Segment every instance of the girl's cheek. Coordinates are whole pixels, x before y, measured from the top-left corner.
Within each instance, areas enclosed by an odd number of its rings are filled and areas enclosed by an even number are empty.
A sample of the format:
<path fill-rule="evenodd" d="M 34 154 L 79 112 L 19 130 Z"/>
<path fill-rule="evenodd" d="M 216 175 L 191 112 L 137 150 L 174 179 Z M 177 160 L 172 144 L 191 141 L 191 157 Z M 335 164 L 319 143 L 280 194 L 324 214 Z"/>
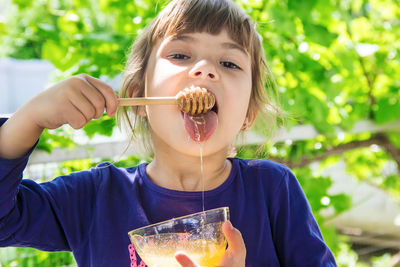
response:
<path fill-rule="evenodd" d="M 159 59 L 157 64 L 155 65 L 160 69 L 173 73 L 174 72 L 180 71 L 183 69 L 187 68 L 188 67 L 184 64 L 181 64 L 175 63 L 172 61 L 168 59 L 160 58 L 162 59 Z"/>
<path fill-rule="evenodd" d="M 167 82 L 173 79 L 176 79 L 178 75 L 180 75 L 185 72 L 187 68 L 186 67 L 168 63 L 163 62 L 159 64 L 158 64 L 154 70 L 154 75 L 155 75 L 154 79 L 159 81 L 160 82 Z"/>

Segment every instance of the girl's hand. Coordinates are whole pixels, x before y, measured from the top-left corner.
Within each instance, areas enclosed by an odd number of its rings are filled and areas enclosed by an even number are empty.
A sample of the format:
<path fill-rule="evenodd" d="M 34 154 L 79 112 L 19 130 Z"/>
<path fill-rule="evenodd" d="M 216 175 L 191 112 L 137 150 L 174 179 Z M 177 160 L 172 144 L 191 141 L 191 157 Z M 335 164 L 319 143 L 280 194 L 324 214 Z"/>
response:
<path fill-rule="evenodd" d="M 10 159 L 21 157 L 29 151 L 38 139 L 45 128 L 52 129 L 58 128 L 64 124 L 68 124 L 76 129 L 81 128 L 92 119 L 100 118 L 105 110 L 111 116 L 115 115 L 118 104 L 118 97 L 114 92 L 112 88 L 105 83 L 86 74 L 82 74 L 65 80 L 44 91 L 26 103 L 9 118 L 0 128 L 0 157 Z"/>
<path fill-rule="evenodd" d="M 222 229 L 224 234 L 228 242 L 228 248 L 225 253 L 220 263 L 219 267 L 244 267 L 245 265 L 246 250 L 244 242 L 241 233 L 235 228 L 232 225 L 229 221 L 224 223 Z M 193 262 L 186 254 L 182 252 L 178 252 L 175 256 L 176 260 L 180 263 L 182 267 L 201 267 Z"/>
<path fill-rule="evenodd" d="M 46 128 L 53 129 L 60 127 L 64 124 L 68 124 L 75 129 L 81 128 L 91 120 L 96 119 L 101 117 L 105 109 L 109 116 L 114 116 L 118 105 L 118 97 L 110 86 L 100 80 L 85 74 L 81 74 L 67 79 L 58 83 L 35 97 L 26 104 L 23 108 L 25 112 L 40 129 Z"/>

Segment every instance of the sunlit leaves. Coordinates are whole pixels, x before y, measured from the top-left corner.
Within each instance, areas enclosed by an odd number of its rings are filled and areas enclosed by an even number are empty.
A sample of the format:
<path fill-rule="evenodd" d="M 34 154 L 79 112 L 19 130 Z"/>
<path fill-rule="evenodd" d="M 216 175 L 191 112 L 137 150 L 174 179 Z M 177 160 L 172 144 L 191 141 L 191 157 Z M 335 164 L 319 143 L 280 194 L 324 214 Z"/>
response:
<path fill-rule="evenodd" d="M 325 46 L 330 46 L 331 43 L 337 38 L 337 34 L 331 32 L 325 27 L 321 25 L 318 25 L 310 23 L 305 23 L 304 26 L 305 33 L 308 39 L 318 44 Z"/>
<path fill-rule="evenodd" d="M 391 193 L 395 198 L 400 199 L 400 175 L 392 174 L 390 174 L 384 179 L 380 185 L 383 188 L 387 191 Z"/>
<path fill-rule="evenodd" d="M 13 3 L 17 5 L 20 9 L 25 9 L 31 7 L 32 5 L 33 0 L 12 0 Z"/>
<path fill-rule="evenodd" d="M 367 148 L 363 148 L 356 151 L 351 151 L 349 155 L 345 155 L 346 160 L 349 172 L 359 179 L 376 178 L 380 175 L 383 164 L 387 163 L 386 162 L 387 156 L 379 147 L 374 148 L 371 147 Z M 354 164 L 357 164 L 357 168 L 353 168 Z"/>
<path fill-rule="evenodd" d="M 55 176 L 67 175 L 73 172 L 75 172 L 83 170 L 87 170 L 93 167 L 95 167 L 95 165 L 91 159 L 82 159 L 80 160 L 74 160 L 68 161 L 61 163 L 55 174 Z"/>
<path fill-rule="evenodd" d="M 77 51 L 72 47 L 66 47 L 61 44 L 52 40 L 48 40 L 43 44 L 42 49 L 42 58 L 47 60 L 51 62 L 57 68 L 62 71 L 64 71 L 68 69 L 78 62 L 75 61 L 77 60 L 76 53 L 73 52 Z"/>
<path fill-rule="evenodd" d="M 302 18 L 305 19 L 309 17 L 310 12 L 316 4 L 317 0 L 301 1 L 292 0 L 288 0 L 288 9 L 292 11 Z"/>
<path fill-rule="evenodd" d="M 83 129 L 86 134 L 89 138 L 91 138 L 96 134 L 98 134 L 106 136 L 111 136 L 113 132 L 113 130 L 116 124 L 115 119 L 104 115 L 101 119 L 95 120 L 90 121 L 89 123 L 85 125 Z"/>
<path fill-rule="evenodd" d="M 51 153 L 52 152 L 54 148 L 66 148 L 71 149 L 75 146 L 75 142 L 73 141 L 71 133 L 66 130 L 66 129 L 61 128 L 53 130 L 49 130 L 45 129 L 39 140 L 38 145 L 37 143 L 37 148 L 45 151 L 49 153 Z"/>
<path fill-rule="evenodd" d="M 371 25 L 369 20 L 365 17 L 355 17 L 350 23 L 349 27 L 350 33 L 351 31 L 353 41 L 356 42 L 364 42 L 370 38 L 370 34 L 372 30 L 372 25 Z"/>
<path fill-rule="evenodd" d="M 23 266 L 76 266 L 72 253 L 66 252 L 56 252 L 50 253 L 29 248 L 13 248 L 9 248 L 0 250 L 0 262 L 4 267 Z"/>
<path fill-rule="evenodd" d="M 331 249 L 336 252 L 338 251 L 339 239 L 336 232 L 333 227 L 325 226 L 323 223 L 325 220 L 323 213 L 329 212 L 331 217 L 336 216 L 350 209 L 352 205 L 351 199 L 348 195 L 342 194 L 332 194 L 328 192 L 332 184 L 332 180 L 328 177 L 324 177 L 313 174 L 309 168 L 303 168 L 301 169 L 296 169 L 295 173 L 301 185 L 305 192 L 314 214 L 314 215 L 322 228 L 325 240 Z"/>
<path fill-rule="evenodd" d="M 266 52 L 279 86 L 286 88 L 282 95 L 289 95 L 281 98 L 287 101 L 284 105 L 291 113 L 302 118 L 299 123 L 310 122 L 322 132 L 329 132 L 333 129 L 321 124 L 321 114 L 313 113 L 307 113 L 311 108 L 298 107 L 305 102 L 312 103 L 319 106 L 313 98 L 314 94 L 307 94 L 311 97 L 309 101 L 299 99 L 292 91 L 299 91 L 303 95 L 319 86 L 326 96 L 322 103 L 326 107 L 330 109 L 335 108 L 336 112 L 329 112 L 327 124 L 350 128 L 356 120 L 374 118 L 379 122 L 389 121 L 398 118 L 397 106 L 393 104 L 382 107 L 383 102 L 376 98 L 384 97 L 399 98 L 399 96 L 383 96 L 383 92 L 390 86 L 393 78 L 399 76 L 399 60 L 395 60 L 398 56 L 398 38 L 400 34 L 398 17 L 399 9 L 392 1 L 380 2 L 370 1 L 339 1 L 335 3 L 331 1 L 289 1 L 287 5 L 281 3 L 271 3 L 269 8 L 265 8 L 266 16 L 270 21 L 262 21 L 259 26 L 264 37 Z M 343 100 L 339 102 L 334 101 L 339 94 Z M 370 106 L 375 100 L 378 105 L 374 107 Z M 386 116 L 387 112 L 391 112 L 391 116 Z M 375 111 L 377 116 L 371 116 Z"/>
<path fill-rule="evenodd" d="M 382 123 L 392 121 L 400 118 L 400 97 L 396 97 L 396 95 L 392 95 L 392 96 L 379 99 L 377 103 L 376 102 L 375 110 L 374 115 L 375 113 L 375 121 L 379 123 Z"/>

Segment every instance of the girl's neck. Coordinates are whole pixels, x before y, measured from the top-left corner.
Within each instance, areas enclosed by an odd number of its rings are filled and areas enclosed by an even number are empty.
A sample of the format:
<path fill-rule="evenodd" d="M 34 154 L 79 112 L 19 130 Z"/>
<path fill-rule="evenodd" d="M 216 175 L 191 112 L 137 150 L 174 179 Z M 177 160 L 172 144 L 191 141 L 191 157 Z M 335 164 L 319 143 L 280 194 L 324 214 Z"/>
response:
<path fill-rule="evenodd" d="M 201 161 L 199 156 L 191 156 L 175 153 L 168 152 L 161 150 L 159 151 L 155 150 L 154 159 L 147 167 L 146 171 L 150 179 L 156 184 L 162 187 L 175 190 L 184 191 L 203 191 L 201 169 Z M 225 157 L 226 153 L 222 152 L 206 156 L 203 156 L 204 186 L 204 190 L 211 190 L 222 184 L 229 176 L 232 166 L 230 161 Z"/>

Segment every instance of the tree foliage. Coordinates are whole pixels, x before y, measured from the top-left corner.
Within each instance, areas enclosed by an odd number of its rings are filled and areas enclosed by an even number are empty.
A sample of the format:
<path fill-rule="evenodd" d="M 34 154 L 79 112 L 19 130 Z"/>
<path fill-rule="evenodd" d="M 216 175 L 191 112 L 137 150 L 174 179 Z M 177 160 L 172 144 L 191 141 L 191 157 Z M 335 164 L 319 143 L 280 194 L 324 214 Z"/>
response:
<path fill-rule="evenodd" d="M 284 163 L 293 168 L 307 195 L 318 221 L 323 225 L 326 217 L 321 215 L 327 210 L 334 210 L 332 217 L 352 208 L 351 198 L 342 194 L 330 194 L 329 189 L 333 181 L 308 167 L 311 162 L 319 160 L 322 168 L 343 159 L 348 167 L 348 172 L 361 181 L 365 181 L 381 188 L 397 199 L 400 195 L 400 137 L 399 130 L 376 132 L 354 133 L 350 131 L 358 121 L 367 120 L 380 124 L 398 121 L 400 117 L 400 6 L 399 0 L 269 0 L 244 0 L 237 2 L 255 21 L 262 37 L 269 65 L 278 86 L 282 108 L 288 112 L 287 128 L 303 124 L 313 125 L 320 134 L 316 137 L 308 140 L 280 142 L 274 145 L 267 145 L 261 150 L 250 146 L 240 149 L 239 155 L 245 157 L 263 156 Z M 104 76 L 113 77 L 122 71 L 128 50 L 133 40 L 167 2 L 162 0 L 156 2 L 148 0 L 99 0 L 13 0 L 13 5 L 7 10 L 6 19 L 0 22 L 0 55 L 22 59 L 39 58 L 49 60 L 60 72 L 60 78 L 81 73 L 87 73 L 96 77 Z M 62 130 L 45 132 L 38 147 L 50 152 L 55 147 L 73 147 L 73 139 Z M 90 137 L 96 134 L 111 135 L 115 122 L 106 115 L 101 120 L 88 124 L 83 131 Z M 324 237 L 338 257 L 342 251 L 349 251 L 344 239 L 328 226 L 323 226 Z M 398 170 L 390 172 L 383 171 L 390 164 L 394 164 Z M 124 164 L 137 163 L 138 157 L 124 162 Z"/>

